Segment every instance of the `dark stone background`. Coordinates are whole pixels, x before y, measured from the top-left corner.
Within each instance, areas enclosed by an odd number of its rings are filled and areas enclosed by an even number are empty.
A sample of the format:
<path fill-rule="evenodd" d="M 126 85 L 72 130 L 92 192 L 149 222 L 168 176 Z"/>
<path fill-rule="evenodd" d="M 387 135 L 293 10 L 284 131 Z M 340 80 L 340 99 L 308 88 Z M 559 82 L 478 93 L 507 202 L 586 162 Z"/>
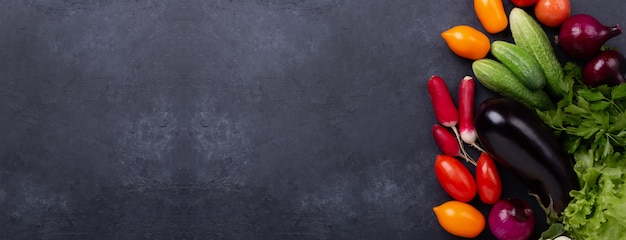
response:
<path fill-rule="evenodd" d="M 462 75 L 471 74 L 470 61 L 452 55 L 438 34 L 457 23 L 480 27 L 470 1 L 446 0 L 436 1 L 256 0 L 174 1 L 68 0 L 0 0 L 0 174 L 0 234 L 2 239 L 449 239 L 457 239 L 442 231 L 430 208 L 450 199 L 437 183 L 433 169 L 434 156 L 439 152 L 429 132 L 435 120 L 425 87 L 428 77 L 435 74 L 446 78 L 454 95 Z M 602 22 L 626 24 L 622 16 L 626 5 L 621 0 L 581 1 L 573 1 L 573 13 L 584 12 L 597 16 Z M 517 180 L 504 171 L 505 195 L 531 200 Z M 487 90 L 479 87 L 477 101 L 491 95 Z M 626 50 L 622 37 L 609 42 Z M 491 39 L 511 39 L 505 31 Z M 486 230 L 480 239 L 492 238 Z M 490 208 L 476 203 L 484 213 Z M 505 0 L 507 11 L 513 5 Z"/>

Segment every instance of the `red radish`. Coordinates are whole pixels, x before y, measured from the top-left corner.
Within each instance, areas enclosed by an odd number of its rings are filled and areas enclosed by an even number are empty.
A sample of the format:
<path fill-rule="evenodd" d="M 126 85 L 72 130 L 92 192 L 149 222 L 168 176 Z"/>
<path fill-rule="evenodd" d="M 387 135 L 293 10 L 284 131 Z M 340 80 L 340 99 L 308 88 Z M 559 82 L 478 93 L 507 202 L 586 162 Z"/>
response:
<path fill-rule="evenodd" d="M 468 158 L 466 154 L 462 153 L 461 148 L 457 140 L 453 134 L 440 124 L 433 124 L 432 130 L 433 136 L 438 146 L 444 154 L 455 157 L 460 157 L 471 163 L 476 167 L 476 162 L 472 159 Z"/>
<path fill-rule="evenodd" d="M 459 126 L 460 136 L 463 142 L 467 143 L 483 152 L 485 151 L 476 144 L 477 134 L 474 127 L 473 116 L 474 112 L 474 102 L 475 86 L 474 79 L 469 76 L 465 76 L 461 81 L 459 87 L 459 93 L 458 97 L 459 107 Z"/>
<path fill-rule="evenodd" d="M 440 76 L 431 76 L 428 82 L 428 91 L 435 113 L 437 119 L 440 124 L 447 127 L 452 128 L 456 137 L 459 146 L 462 153 L 462 157 L 468 161 L 473 162 L 473 159 L 468 155 L 463 147 L 458 131 L 456 127 L 459 119 L 459 114 L 445 82 Z"/>
<path fill-rule="evenodd" d="M 459 156 L 461 152 L 458 144 L 455 137 L 449 132 L 446 128 L 439 124 L 433 124 L 432 130 L 433 136 L 437 144 L 444 154 L 451 156 Z"/>
<path fill-rule="evenodd" d="M 457 109 L 454 103 L 447 86 L 445 82 L 441 77 L 437 76 L 431 76 L 428 82 L 428 90 L 432 105 L 437 119 L 440 124 L 447 127 L 454 128 L 458 122 L 459 116 Z"/>

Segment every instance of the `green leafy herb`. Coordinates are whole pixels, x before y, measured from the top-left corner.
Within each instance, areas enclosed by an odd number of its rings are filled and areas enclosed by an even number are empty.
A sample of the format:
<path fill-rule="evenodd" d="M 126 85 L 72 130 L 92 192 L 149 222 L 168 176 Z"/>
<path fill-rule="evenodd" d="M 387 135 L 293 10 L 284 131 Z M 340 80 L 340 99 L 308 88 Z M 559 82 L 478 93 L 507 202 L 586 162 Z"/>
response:
<path fill-rule="evenodd" d="M 568 84 L 567 88 L 561 90 L 565 91 L 563 92 L 568 92 L 572 90 L 572 86 L 567 82 L 576 82 L 580 84 L 582 84 L 582 67 L 572 62 L 568 62 L 564 65 L 563 69 L 565 74 L 564 80 L 563 82 Z"/>
<path fill-rule="evenodd" d="M 575 162 L 575 170 L 580 182 L 581 189 L 570 192 L 573 199 L 564 211 L 562 218 L 562 223 L 555 223 L 542 235 L 543 239 L 551 238 L 563 233 L 563 230 L 576 239 L 626 239 L 626 206 L 626 84 L 610 87 L 605 85 L 594 88 L 589 88 L 582 84 L 581 67 L 573 63 L 567 63 L 564 67 L 566 77 L 560 85 L 565 93 L 563 98 L 558 103 L 556 109 L 538 112 L 543 121 L 555 130 L 556 134 L 564 140 L 564 145 L 568 152 L 573 155 Z"/>

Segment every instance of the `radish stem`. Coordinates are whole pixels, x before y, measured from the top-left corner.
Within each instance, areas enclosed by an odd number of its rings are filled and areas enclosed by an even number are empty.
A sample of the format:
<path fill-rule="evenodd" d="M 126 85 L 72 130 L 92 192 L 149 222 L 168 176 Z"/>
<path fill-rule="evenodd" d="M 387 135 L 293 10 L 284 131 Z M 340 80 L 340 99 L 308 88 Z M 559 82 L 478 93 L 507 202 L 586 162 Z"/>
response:
<path fill-rule="evenodd" d="M 475 160 L 467 153 L 463 145 L 463 143 L 460 137 L 460 135 L 456 127 L 457 126 L 453 126 L 451 127 L 456 137 L 462 155 L 461 157 L 465 159 L 468 162 L 475 166 L 477 166 L 477 164 Z"/>

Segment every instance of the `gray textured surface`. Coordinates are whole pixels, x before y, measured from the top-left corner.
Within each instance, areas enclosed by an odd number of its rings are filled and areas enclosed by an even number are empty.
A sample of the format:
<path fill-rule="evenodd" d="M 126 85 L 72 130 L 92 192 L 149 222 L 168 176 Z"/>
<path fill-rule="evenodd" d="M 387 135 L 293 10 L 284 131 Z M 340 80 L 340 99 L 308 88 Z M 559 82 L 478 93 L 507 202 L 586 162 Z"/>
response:
<path fill-rule="evenodd" d="M 445 77 L 456 94 L 457 80 L 471 71 L 469 62 L 453 55 L 438 34 L 457 23 L 479 26 L 471 8 L 471 1 L 347 1 L 343 0 L 157 1 L 0 0 L 0 133 L 0 233 L 3 239 L 419 239 L 453 239 L 439 227 L 430 208 L 449 199 L 437 184 L 432 167 L 437 150 L 429 129 L 435 121 L 425 87 L 428 76 L 436 74 Z M 617 0 L 602 0 L 603 4 L 573 1 L 574 11 L 595 14 L 604 22 L 619 21 L 625 4 Z M 508 185 L 505 196 L 525 197 L 525 190 L 510 176 L 504 176 Z M 491 94 L 479 87 L 479 99 Z M 626 50 L 622 39 L 611 42 Z M 494 37 L 507 39 L 506 33 Z"/>

